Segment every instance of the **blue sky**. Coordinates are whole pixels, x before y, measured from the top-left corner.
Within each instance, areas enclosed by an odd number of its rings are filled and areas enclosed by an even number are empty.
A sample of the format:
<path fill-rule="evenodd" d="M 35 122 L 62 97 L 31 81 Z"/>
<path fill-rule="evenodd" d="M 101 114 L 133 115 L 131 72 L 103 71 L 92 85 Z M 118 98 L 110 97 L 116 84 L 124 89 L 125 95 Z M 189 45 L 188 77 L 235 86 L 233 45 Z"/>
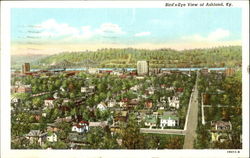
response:
<path fill-rule="evenodd" d="M 223 42 L 229 44 L 236 43 L 241 41 L 241 8 L 87 8 L 71 8 L 67 9 L 59 8 L 55 9 L 35 8 L 16 8 L 11 10 L 11 36 L 13 45 L 24 45 L 28 45 L 35 49 L 46 50 L 47 46 L 53 44 L 58 47 L 62 44 L 67 45 L 72 48 L 75 44 L 75 48 L 84 49 L 79 47 L 81 44 L 90 49 L 91 45 L 97 47 L 102 45 L 122 47 L 145 47 L 145 43 L 150 47 L 156 46 L 163 47 L 171 47 L 171 44 L 179 45 L 188 43 L 194 47 L 195 42 L 198 48 L 201 42 L 206 45 L 211 44 L 216 45 L 216 43 L 224 44 Z M 182 46 L 186 48 L 188 46 Z"/>

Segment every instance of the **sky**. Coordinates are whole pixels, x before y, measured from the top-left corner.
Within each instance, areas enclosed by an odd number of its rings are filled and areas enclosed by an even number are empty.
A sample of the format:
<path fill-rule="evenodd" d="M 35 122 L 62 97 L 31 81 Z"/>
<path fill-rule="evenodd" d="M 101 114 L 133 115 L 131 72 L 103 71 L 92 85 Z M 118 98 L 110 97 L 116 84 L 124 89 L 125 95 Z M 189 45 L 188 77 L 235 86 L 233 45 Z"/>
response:
<path fill-rule="evenodd" d="M 11 11 L 11 54 L 51 54 L 68 51 L 74 51 L 95 50 L 103 48 L 125 48 L 129 47 L 141 49 L 149 49 L 170 48 L 178 50 L 198 48 L 205 48 L 232 45 L 241 45 L 241 25 L 242 21 L 240 8 L 33 8 L 13 8 Z"/>

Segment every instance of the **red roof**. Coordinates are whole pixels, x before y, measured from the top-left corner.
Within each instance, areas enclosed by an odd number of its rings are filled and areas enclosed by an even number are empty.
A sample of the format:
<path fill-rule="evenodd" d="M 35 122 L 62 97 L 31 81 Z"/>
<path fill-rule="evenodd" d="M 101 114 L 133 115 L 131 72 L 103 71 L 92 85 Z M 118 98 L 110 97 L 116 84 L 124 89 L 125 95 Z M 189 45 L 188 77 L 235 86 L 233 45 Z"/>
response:
<path fill-rule="evenodd" d="M 48 98 L 45 100 L 56 100 L 53 98 Z"/>
<path fill-rule="evenodd" d="M 130 100 L 128 98 L 124 98 L 123 97 L 122 102 L 128 102 Z"/>
<path fill-rule="evenodd" d="M 184 88 L 177 88 L 176 91 L 179 92 L 183 92 Z"/>
<path fill-rule="evenodd" d="M 87 121 L 81 121 L 78 123 L 85 124 L 89 124 L 89 122 Z"/>

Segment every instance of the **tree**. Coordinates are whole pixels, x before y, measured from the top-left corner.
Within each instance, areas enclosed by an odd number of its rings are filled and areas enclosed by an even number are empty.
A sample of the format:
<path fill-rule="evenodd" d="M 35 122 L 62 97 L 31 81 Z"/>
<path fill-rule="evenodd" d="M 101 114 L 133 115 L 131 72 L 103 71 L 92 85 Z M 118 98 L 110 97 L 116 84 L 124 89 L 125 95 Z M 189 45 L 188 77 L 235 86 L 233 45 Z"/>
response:
<path fill-rule="evenodd" d="M 133 117 L 130 117 L 126 125 L 121 126 L 121 130 L 122 146 L 127 149 L 139 149 L 144 148 L 144 141 L 143 143 L 144 138 L 143 135 L 140 134 L 140 129 L 138 123 L 136 121 L 135 117 L 131 116 Z"/>

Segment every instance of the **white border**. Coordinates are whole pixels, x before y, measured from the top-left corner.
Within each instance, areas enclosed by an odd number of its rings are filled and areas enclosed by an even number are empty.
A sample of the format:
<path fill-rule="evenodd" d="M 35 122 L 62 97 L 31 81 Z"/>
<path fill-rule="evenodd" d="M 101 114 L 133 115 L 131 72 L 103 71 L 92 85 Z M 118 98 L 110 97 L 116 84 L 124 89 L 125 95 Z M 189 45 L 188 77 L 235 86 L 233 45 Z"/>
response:
<path fill-rule="evenodd" d="M 228 2 L 233 3 L 234 7 L 238 7 L 242 8 L 242 38 L 243 50 L 242 54 L 243 58 L 243 65 L 242 65 L 243 81 L 242 85 L 243 95 L 243 150 L 238 150 L 241 154 L 229 154 L 226 152 L 231 150 L 97 150 L 25 150 L 10 150 L 10 125 L 10 60 L 10 8 L 83 8 L 158 8 L 165 8 L 165 2 L 161 1 L 143 1 L 145 2 L 137 1 L 98 1 L 77 1 L 71 2 L 65 1 L 57 2 L 44 1 L 12 2 L 6 2 L 8 1 L 1 2 L 1 44 L 2 48 L 1 53 L 1 151 L 2 157 L 24 157 L 22 158 L 57 157 L 65 158 L 72 157 L 76 158 L 79 157 L 99 157 L 106 158 L 118 157 L 125 158 L 132 157 L 136 158 L 141 157 L 145 158 L 160 157 L 190 157 L 194 158 L 207 157 L 248 157 L 249 145 L 249 126 L 248 122 L 249 116 L 249 75 L 247 72 L 247 68 L 249 64 L 249 15 L 249 5 L 248 1 L 235 1 L 237 0 Z M 186 1 L 171 1 L 177 3 L 189 3 Z M 192 1 L 196 3 L 200 3 L 202 2 Z M 215 1 L 206 1 L 209 2 L 217 2 Z"/>

